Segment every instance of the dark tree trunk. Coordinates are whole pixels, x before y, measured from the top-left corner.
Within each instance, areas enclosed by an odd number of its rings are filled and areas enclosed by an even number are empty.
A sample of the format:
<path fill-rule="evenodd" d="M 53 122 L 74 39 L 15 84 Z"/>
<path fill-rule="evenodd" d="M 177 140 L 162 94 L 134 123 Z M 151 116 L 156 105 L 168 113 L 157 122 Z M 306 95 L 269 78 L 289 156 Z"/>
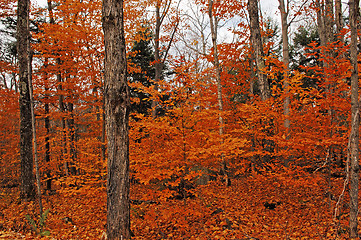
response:
<path fill-rule="evenodd" d="M 77 157 L 76 146 L 75 148 L 76 137 L 75 124 L 74 115 L 73 110 L 74 112 L 74 104 L 71 102 L 69 102 L 68 105 L 68 112 L 70 113 L 70 117 L 67 119 L 67 123 L 69 131 L 69 151 L 71 159 L 70 158 L 70 162 L 68 165 L 68 169 L 69 167 L 70 174 L 74 175 L 77 174 L 77 170 L 75 164 Z"/>
<path fill-rule="evenodd" d="M 251 42 L 254 54 L 256 65 L 256 73 L 258 78 L 259 86 L 261 94 L 261 100 L 265 100 L 270 98 L 270 89 L 267 77 L 262 71 L 265 67 L 264 54 L 259 22 L 258 5 L 258 0 L 248 0 L 248 9 L 250 21 Z"/>
<path fill-rule="evenodd" d="M 44 125 L 46 130 L 45 143 L 45 162 L 48 164 L 50 163 L 50 118 L 49 113 L 50 115 L 49 100 L 49 95 L 48 90 L 49 92 L 48 81 L 48 75 L 45 71 L 44 76 L 45 84 L 45 96 L 44 113 L 45 111 Z M 51 191 L 52 185 L 51 172 L 48 166 L 46 172 L 46 179 L 47 177 L 46 184 L 46 191 Z M 45 61 L 45 65 L 44 63 L 45 69 L 48 65 L 48 60 L 46 57 Z"/>
<path fill-rule="evenodd" d="M 162 20 L 160 14 L 160 4 L 161 3 L 157 2 L 156 7 L 156 20 L 155 33 L 155 37 L 154 41 L 155 43 L 154 47 L 155 65 L 155 83 L 154 88 L 155 92 L 158 91 L 158 84 L 160 80 L 162 73 L 162 65 L 161 61 L 159 43 L 160 45 L 160 30 L 162 22 Z M 157 113 L 157 108 L 158 102 L 156 98 L 156 96 L 155 95 L 152 101 L 152 117 L 156 119 Z"/>
<path fill-rule="evenodd" d="M 46 102 L 44 108 L 46 116 L 45 115 L 44 123 L 46 131 L 45 144 L 45 161 L 48 165 L 50 162 L 50 120 L 49 115 L 50 113 L 49 108 L 49 104 L 50 103 Z M 46 175 L 47 175 L 46 185 L 46 189 L 47 191 L 51 191 L 52 185 L 51 173 L 50 169 L 47 169 Z M 48 95 L 46 92 L 46 101 L 48 101 L 49 96 Z M 47 93 L 48 89 L 47 86 L 45 89 L 45 90 Z"/>
<path fill-rule="evenodd" d="M 349 150 L 350 154 L 350 164 L 351 168 L 350 175 L 350 239 L 358 239 L 358 198 L 359 176 L 359 120 L 360 122 L 359 115 L 360 117 L 359 110 L 358 94 L 359 84 L 357 55 L 358 57 L 357 40 L 357 23 L 359 8 L 359 0 L 350 0 L 349 3 L 350 14 L 351 42 L 350 50 L 351 54 L 350 58 L 352 67 L 351 84 L 351 121 L 350 148 Z"/>
<path fill-rule="evenodd" d="M 35 187 L 33 169 L 33 159 L 32 136 L 31 104 L 30 99 L 30 92 L 29 79 L 30 75 L 29 66 L 30 47 L 29 16 L 29 10 L 30 0 L 18 0 L 17 23 L 17 41 L 19 72 L 19 88 L 20 96 L 19 94 L 20 117 L 20 155 L 21 177 L 21 191 L 20 195 L 22 200 L 33 200 L 35 197 Z"/>
<path fill-rule="evenodd" d="M 104 93 L 105 101 L 106 128 L 108 144 L 108 164 L 107 187 L 107 235 L 109 240 L 118 239 L 130 239 L 131 235 L 130 228 L 129 173 L 129 122 L 130 100 L 129 91 L 127 83 L 127 76 L 126 49 L 124 35 L 123 8 L 123 0 L 103 0 L 102 17 L 105 45 L 105 89 Z"/>

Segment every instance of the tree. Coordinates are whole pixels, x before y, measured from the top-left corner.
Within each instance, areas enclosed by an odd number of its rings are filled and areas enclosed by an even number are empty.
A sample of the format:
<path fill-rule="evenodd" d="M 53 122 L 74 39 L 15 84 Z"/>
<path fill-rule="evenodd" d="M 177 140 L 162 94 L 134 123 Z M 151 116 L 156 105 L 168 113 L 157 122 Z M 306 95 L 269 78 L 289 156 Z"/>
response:
<path fill-rule="evenodd" d="M 154 56 L 154 52 L 150 41 L 151 33 L 149 28 L 146 28 L 145 30 L 139 33 L 140 40 L 134 42 L 133 46 L 129 55 L 129 64 L 136 69 L 132 70 L 129 70 L 129 80 L 130 84 L 134 83 L 134 85 L 141 84 L 141 86 L 137 88 L 136 86 L 130 88 L 130 97 L 135 99 L 133 100 L 131 106 L 131 111 L 147 115 L 151 107 L 150 94 L 146 90 L 141 88 L 149 88 L 154 85 L 153 81 L 155 77 L 155 69 L 152 64 L 155 60 Z"/>
<path fill-rule="evenodd" d="M 289 49 L 288 30 L 289 24 L 287 18 L 289 13 L 289 9 L 288 8 L 287 10 L 285 5 L 284 0 L 279 0 L 279 9 L 281 13 L 282 36 L 283 61 L 285 70 L 284 75 L 284 89 L 286 96 L 285 95 L 284 106 L 284 113 L 285 117 L 284 126 L 286 129 L 286 139 L 289 140 L 290 136 L 290 121 L 289 117 L 290 113 L 290 97 L 288 96 L 289 90 L 289 70 L 290 58 Z M 284 164 L 288 165 L 288 160 L 286 160 Z M 288 0 L 287 2 L 287 7 L 288 5 Z"/>
<path fill-rule="evenodd" d="M 30 0 L 18 0 L 17 23 L 17 46 L 19 69 L 19 88 L 20 96 L 19 94 L 20 116 L 20 155 L 21 177 L 21 191 L 20 195 L 23 200 L 31 200 L 35 198 L 35 187 L 33 171 L 33 159 L 32 136 L 31 107 L 29 79 L 31 74 L 30 69 L 30 46 L 29 15 L 29 8 Z"/>
<path fill-rule="evenodd" d="M 218 108 L 219 112 L 218 116 L 219 126 L 219 133 L 221 141 L 221 145 L 225 144 L 224 143 L 224 131 L 223 108 L 222 90 L 221 73 L 221 66 L 218 58 L 217 37 L 218 20 L 217 16 L 214 16 L 213 11 L 213 0 L 209 0 L 208 3 L 209 4 L 208 9 L 208 16 L 209 16 L 211 32 L 213 49 L 213 64 L 216 72 L 217 92 Z M 229 186 L 230 184 L 230 179 L 228 178 L 226 161 L 224 160 L 224 156 L 222 153 L 221 157 L 222 171 L 225 178 L 226 185 Z"/>
<path fill-rule="evenodd" d="M 107 234 L 109 240 L 118 239 L 128 239 L 131 237 L 130 230 L 129 172 L 129 118 L 130 102 L 129 91 L 127 83 L 127 73 L 126 50 L 124 35 L 123 1 L 109 0 L 103 0 L 102 19 L 104 35 L 105 51 L 105 88 L 104 90 L 105 104 L 106 129 L 108 142 L 108 164 L 107 187 Z"/>
<path fill-rule="evenodd" d="M 279 8 L 281 15 L 282 37 L 283 65 L 284 63 L 284 78 L 283 85 L 285 94 L 286 94 L 284 102 L 284 113 L 285 117 L 284 126 L 286 129 L 286 139 L 289 140 L 290 138 L 290 105 L 289 88 L 290 66 L 290 61 L 289 40 L 288 36 L 289 32 L 289 27 L 292 22 L 295 18 L 289 21 L 288 22 L 288 17 L 290 13 L 290 0 L 286 0 L 286 5 L 284 0 L 279 0 Z M 302 8 L 308 1 L 304 1 L 296 13 L 296 17 L 298 13 L 299 14 Z M 287 166 L 289 160 L 286 160 L 285 163 Z"/>
<path fill-rule="evenodd" d="M 359 112 L 358 91 L 359 87 L 358 66 L 358 53 L 357 44 L 358 40 L 357 27 L 357 22 L 359 10 L 359 0 L 349 0 L 349 9 L 351 33 L 351 44 L 350 49 L 351 55 L 350 59 L 352 68 L 351 79 L 351 132 L 349 141 L 350 167 L 351 165 L 350 174 L 350 239 L 358 239 L 358 218 L 357 220 L 358 212 L 358 198 L 359 176 L 359 118 L 360 114 Z"/>
<path fill-rule="evenodd" d="M 160 1 L 156 1 L 155 12 L 155 20 L 154 41 L 155 71 L 155 77 L 154 92 L 158 92 L 158 85 L 162 77 L 162 73 L 164 70 L 165 62 L 167 58 L 170 48 L 174 39 L 174 36 L 178 28 L 179 23 L 179 19 L 176 19 L 175 26 L 174 26 L 168 43 L 162 55 L 161 42 L 161 29 L 165 19 L 171 8 L 172 0 L 168 0 L 164 2 Z M 158 105 L 157 96 L 154 96 L 152 103 L 152 107 L 153 109 L 152 114 L 153 118 L 157 117 L 157 109 Z"/>
<path fill-rule="evenodd" d="M 259 22 L 258 5 L 258 0 L 248 0 L 248 9 L 250 21 L 251 43 L 253 47 L 253 52 L 256 64 L 256 71 L 258 79 L 260 91 L 261 91 L 261 99 L 264 100 L 270 98 L 270 90 L 268 80 L 266 74 L 263 73 L 265 66 L 264 54 L 262 41 Z"/>

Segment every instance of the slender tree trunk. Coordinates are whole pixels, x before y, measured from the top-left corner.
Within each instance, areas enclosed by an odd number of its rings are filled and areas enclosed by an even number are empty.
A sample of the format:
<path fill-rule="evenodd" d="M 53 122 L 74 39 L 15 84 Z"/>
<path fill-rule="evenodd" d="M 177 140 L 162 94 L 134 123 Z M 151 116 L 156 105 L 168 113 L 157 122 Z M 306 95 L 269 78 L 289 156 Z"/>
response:
<path fill-rule="evenodd" d="M 45 115 L 44 122 L 44 126 L 46 130 L 45 143 L 45 162 L 48 164 L 50 163 L 50 118 L 49 113 L 50 115 L 49 100 L 49 95 L 48 90 L 49 92 L 48 81 L 48 75 L 45 71 L 44 75 L 45 85 L 45 98 L 44 111 Z M 46 176 L 47 180 L 46 181 L 46 191 L 51 191 L 52 185 L 51 172 L 48 165 L 48 168 L 47 166 Z M 46 57 L 44 65 L 46 69 L 47 65 L 48 67 L 48 59 Z"/>
<path fill-rule="evenodd" d="M 45 115 L 44 123 L 46 131 L 45 144 L 45 161 L 48 165 L 50 162 L 50 118 L 49 116 L 50 112 L 49 108 L 49 104 L 50 103 L 46 102 L 44 107 Z M 46 184 L 46 189 L 47 191 L 51 191 L 52 185 L 51 173 L 50 169 L 47 169 L 47 174 L 46 172 L 47 177 Z M 45 101 L 48 101 L 49 96 L 48 96 L 47 92 L 46 94 Z M 46 93 L 48 90 L 47 86 L 45 89 Z"/>
<path fill-rule="evenodd" d="M 342 9 L 342 7 L 341 0 L 335 0 L 335 16 L 336 30 L 337 34 L 343 39 L 343 37 L 341 35 L 341 31 L 343 27 Z"/>
<path fill-rule="evenodd" d="M 20 115 L 20 155 L 21 177 L 21 190 L 20 197 L 24 200 L 33 200 L 35 197 L 35 187 L 33 171 L 33 159 L 32 136 L 31 106 L 29 79 L 31 73 L 29 71 L 30 41 L 29 22 L 29 10 L 30 0 L 18 0 L 17 21 L 17 45 L 19 69 L 19 89 L 20 93 L 19 97 Z"/>
<path fill-rule="evenodd" d="M 68 167 L 72 175 L 75 175 L 77 172 L 75 165 L 75 162 L 77 157 L 76 146 L 75 148 L 76 135 L 75 126 L 74 115 L 73 110 L 74 112 L 74 104 L 71 102 L 70 102 L 66 105 L 68 105 L 68 108 L 67 108 L 70 114 L 70 116 L 67 120 L 67 123 L 69 131 L 69 151 L 71 160 L 69 164 L 68 162 Z"/>
<path fill-rule="evenodd" d="M 50 115 L 49 102 L 48 104 L 49 98 L 49 92 L 48 94 L 49 89 L 47 85 L 48 83 L 48 73 L 45 73 L 45 80 L 46 84 L 45 89 L 45 105 L 44 107 L 45 115 L 44 123 L 46 131 L 45 144 L 45 162 L 48 164 L 50 163 L 50 118 L 49 113 Z M 51 172 L 48 165 L 46 173 L 47 178 L 46 183 L 46 189 L 47 191 L 51 191 L 52 185 Z M 52 2 L 53 1 L 49 0 L 47 2 L 50 21 L 51 24 L 54 24 L 54 21 L 52 7 Z M 45 61 L 45 67 L 49 66 L 48 65 L 48 58 L 46 58 Z"/>
<path fill-rule="evenodd" d="M 58 88 L 59 102 L 59 110 L 62 114 L 61 115 L 61 125 L 62 139 L 61 160 L 64 160 L 64 167 L 65 175 L 69 175 L 69 168 L 68 159 L 64 159 L 67 153 L 67 140 L 66 125 L 66 121 L 64 116 L 65 110 L 64 98 L 63 91 L 63 81 L 62 76 L 60 70 L 61 66 L 61 62 L 60 57 L 59 55 L 56 60 L 56 63 L 59 69 L 58 68 L 57 79 Z"/>
<path fill-rule="evenodd" d="M 63 138 L 62 143 L 61 156 L 61 160 L 64 160 L 64 159 L 63 159 L 67 152 L 67 147 L 66 142 L 67 144 L 66 129 L 66 121 L 64 117 L 65 107 L 64 103 L 63 86 L 63 81 L 60 69 L 61 67 L 61 61 L 60 57 L 57 53 L 56 56 L 56 63 L 58 67 L 58 70 L 56 76 L 58 86 L 59 98 L 59 110 L 62 114 L 61 121 L 61 126 Z M 48 6 L 48 10 L 49 14 L 50 24 L 55 24 L 55 21 L 53 13 L 53 9 L 52 0 L 47 0 Z M 65 175 L 69 175 L 69 168 L 68 163 L 65 159 L 64 166 Z"/>
<path fill-rule="evenodd" d="M 330 42 L 333 41 L 334 33 L 334 13 L 333 8 L 334 10 L 333 4 L 333 0 L 325 0 L 325 9 L 324 22 L 326 38 L 326 42 Z"/>
<path fill-rule="evenodd" d="M 103 102 L 102 106 L 103 110 L 102 119 L 103 119 L 102 123 L 102 127 L 101 144 L 102 142 L 101 153 L 102 159 L 105 160 L 106 158 L 106 128 L 105 111 L 105 101 L 103 97 Z"/>
<path fill-rule="evenodd" d="M 286 95 L 284 102 L 284 114 L 285 118 L 284 122 L 284 126 L 286 129 L 286 140 L 290 140 L 290 108 L 289 85 L 289 69 L 290 59 L 289 50 L 288 27 L 289 27 L 287 18 L 288 16 L 289 10 L 288 8 L 287 10 L 285 5 L 284 0 L 279 0 L 279 7 L 281 14 L 282 36 L 283 61 L 284 65 L 284 91 Z M 284 165 L 288 166 L 290 160 L 290 156 L 285 159 Z M 288 0 L 286 0 L 287 2 L 287 7 L 288 5 Z"/>
<path fill-rule="evenodd" d="M 221 75 L 221 69 L 218 57 L 217 38 L 217 33 L 218 21 L 216 16 L 213 16 L 213 0 L 209 0 L 209 7 L 208 12 L 210 23 L 211 32 L 213 49 L 213 58 L 214 58 L 213 62 L 216 72 L 217 89 L 218 107 L 219 113 L 218 117 L 219 123 L 219 133 L 221 141 L 221 145 L 225 144 L 224 143 L 224 131 L 223 108 L 222 90 Z M 227 163 L 225 159 L 224 160 L 224 155 L 222 152 L 221 157 L 221 166 L 223 175 L 224 175 L 226 186 L 230 186 L 231 183 L 228 175 L 227 168 Z"/>
<path fill-rule="evenodd" d="M 324 1 L 316 0 L 317 14 L 317 19 L 318 31 L 320 39 L 320 44 L 325 49 L 323 53 L 326 58 L 332 57 L 333 53 L 331 49 L 327 47 L 329 43 L 330 44 L 334 37 L 334 30 L 333 0 L 326 0 Z M 327 157 L 327 180 L 329 188 L 328 189 L 328 202 L 331 209 L 331 165 L 333 157 L 333 146 L 329 146 Z M 335 112 L 334 108 L 330 105 L 328 112 L 330 119 L 330 125 L 329 138 L 332 138 L 334 129 L 333 125 L 335 121 Z M 326 92 L 326 98 L 330 98 L 334 92 L 335 85 L 336 84 L 332 83 L 327 85 Z M 325 82 L 328 82 L 329 76 L 324 69 L 328 68 L 329 66 L 325 60 L 319 64 L 323 67 L 323 77 L 325 80 Z M 332 103 L 331 99 L 329 102 Z"/>
<path fill-rule="evenodd" d="M 316 0 L 316 6 L 317 10 L 316 15 L 317 13 L 317 25 L 320 41 L 321 46 L 325 46 L 326 44 L 326 39 L 325 34 L 326 36 L 324 23 L 323 18 L 324 14 L 324 10 L 323 3 L 321 6 L 320 0 Z"/>
<path fill-rule="evenodd" d="M 358 239 L 358 198 L 359 176 L 359 116 L 360 118 L 359 112 L 358 91 L 359 87 L 358 68 L 357 56 L 358 58 L 357 39 L 357 23 L 359 8 L 359 0 L 349 0 L 349 8 L 351 35 L 351 43 L 350 50 L 351 54 L 350 58 L 352 67 L 351 82 L 351 119 L 350 150 L 350 164 L 351 168 L 350 177 L 350 239 Z"/>
<path fill-rule="evenodd" d="M 34 158 L 36 174 L 37 190 L 38 195 L 39 209 L 40 217 L 44 216 L 43 215 L 42 195 L 41 188 L 41 183 L 39 167 L 38 160 L 37 141 L 36 132 L 36 123 L 34 109 L 33 86 L 32 88 L 32 74 L 30 74 L 29 73 L 28 82 L 30 90 L 29 92 L 30 94 L 30 103 L 32 130 L 33 143 L 34 153 Z M 30 48 L 29 50 L 29 55 L 30 53 L 29 60 L 29 64 L 28 68 L 30 73 L 32 72 L 32 54 Z"/>
<path fill-rule="evenodd" d="M 261 36 L 259 21 L 259 17 L 258 0 L 248 0 L 248 10 L 250 21 L 251 43 L 253 48 L 256 65 L 256 71 L 258 79 L 260 91 L 261 91 L 261 99 L 266 100 L 270 98 L 270 89 L 267 77 L 262 71 L 264 70 L 265 66 L 263 46 Z"/>
<path fill-rule="evenodd" d="M 158 91 L 158 84 L 160 80 L 162 69 L 162 65 L 160 57 L 160 51 L 159 47 L 160 39 L 160 30 L 162 22 L 160 14 L 160 2 L 157 1 L 156 6 L 156 24 L 155 29 L 154 48 L 155 66 L 155 81 L 154 88 L 155 92 Z M 158 101 L 156 100 L 156 96 L 154 96 L 152 103 L 152 117 L 156 119 Z"/>
<path fill-rule="evenodd" d="M 129 91 L 127 83 L 127 76 L 126 49 L 124 35 L 123 8 L 123 0 L 103 0 L 102 17 L 104 35 L 105 47 L 105 105 L 106 127 L 108 143 L 108 164 L 107 187 L 107 235 L 109 240 L 118 239 L 130 239 L 131 235 L 130 228 L 129 173 L 129 122 L 130 100 Z"/>

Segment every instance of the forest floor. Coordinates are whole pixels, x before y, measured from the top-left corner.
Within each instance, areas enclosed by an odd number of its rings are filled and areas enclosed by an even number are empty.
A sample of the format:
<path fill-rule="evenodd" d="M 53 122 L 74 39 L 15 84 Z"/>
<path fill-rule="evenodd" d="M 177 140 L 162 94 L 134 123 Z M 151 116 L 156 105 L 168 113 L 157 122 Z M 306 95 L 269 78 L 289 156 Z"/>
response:
<path fill-rule="evenodd" d="M 206 185 L 200 186 L 189 190 L 192 196 L 180 200 L 172 198 L 172 193 L 167 190 L 155 190 L 157 185 L 149 186 L 138 184 L 133 184 L 131 190 L 131 228 L 135 239 L 261 239 L 346 239 L 348 231 L 348 203 L 347 196 L 337 205 L 343 184 L 343 178 L 333 179 L 329 182 L 320 174 L 285 172 L 276 174 L 257 174 L 242 178 L 232 179 L 232 185 L 226 188 L 221 181 L 213 181 Z M 106 219 L 106 192 L 104 186 L 87 185 L 65 190 L 58 190 L 52 195 L 44 195 L 43 199 L 44 209 L 50 209 L 45 229 L 50 230 L 50 236 L 43 239 L 101 239 L 104 235 Z M 0 198 L 0 232 L 0 239 L 36 239 L 41 237 L 34 232 L 24 215 L 30 215 L 34 220 L 38 220 L 37 200 L 33 203 L 19 203 L 17 189 L 6 189 L 2 188 Z M 340 211 L 339 217 L 334 218 L 336 205 Z M 14 236 L 6 238 L 7 234 L 14 234 Z"/>

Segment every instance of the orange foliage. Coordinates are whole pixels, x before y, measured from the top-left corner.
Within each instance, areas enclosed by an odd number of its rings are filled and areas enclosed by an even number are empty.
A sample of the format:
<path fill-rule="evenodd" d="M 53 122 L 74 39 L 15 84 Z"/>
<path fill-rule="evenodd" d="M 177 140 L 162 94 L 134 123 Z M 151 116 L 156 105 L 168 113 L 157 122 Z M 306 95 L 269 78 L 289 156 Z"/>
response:
<path fill-rule="evenodd" d="M 246 238 L 273 239 L 327 239 L 346 236 L 348 211 L 344 205 L 348 197 L 346 193 L 340 204 L 336 204 L 342 191 L 350 118 L 349 89 L 350 64 L 347 58 L 348 46 L 336 41 L 323 48 L 312 42 L 307 51 L 321 63 L 313 66 L 302 66 L 290 75 L 288 93 L 283 90 L 282 78 L 285 67 L 271 49 L 273 42 L 264 44 L 266 66 L 263 70 L 270 80 L 272 97 L 266 101 L 261 101 L 250 57 L 248 25 L 242 21 L 234 32 L 237 42 L 219 44 L 218 49 L 222 71 L 224 134 L 221 141 L 219 134 L 217 91 L 212 66 L 212 48 L 190 57 L 192 52 L 170 56 L 166 68 L 168 74 L 158 84 L 159 91 L 133 81 L 131 88 L 149 94 L 149 101 L 156 100 L 161 111 L 155 118 L 148 114 L 131 113 L 130 122 L 131 220 L 134 239 L 240 239 Z M 33 47 L 35 54 L 33 82 L 36 103 L 37 127 L 41 171 L 43 182 L 52 179 L 52 191 L 46 191 L 44 207 L 50 210 L 47 227 L 55 239 L 99 239 L 105 229 L 105 217 L 106 141 L 103 130 L 103 38 L 101 26 L 101 0 L 55 0 L 53 13 L 55 23 L 39 23 L 39 32 L 33 34 Z M 15 90 L 0 87 L 0 188 L 0 230 L 22 231 L 29 239 L 36 238 L 23 217 L 28 213 L 36 219 L 37 212 L 35 203 L 19 203 L 17 199 L 18 171 L 18 94 Z M 149 7 L 154 1 L 126 1 L 125 7 L 127 48 L 131 49 L 133 43 L 142 39 L 141 32 L 149 28 L 150 22 L 145 20 Z M 246 5 L 245 1 L 215 1 L 214 12 L 222 21 L 244 14 Z M 283 102 L 286 97 L 290 97 L 290 139 L 284 126 Z M 226 188 L 222 182 L 221 159 L 228 161 L 232 185 Z M 173 15 L 164 29 L 165 33 L 171 33 L 181 17 L 176 9 L 171 9 Z M 0 61 L 0 73 L 15 73 L 16 67 L 11 63 Z M 141 73 L 142 69 L 134 63 L 128 63 L 129 73 Z M 36 9 L 37 17 L 50 17 L 46 9 Z M 203 10 L 207 9 L 207 1 L 195 1 Z M 49 130 L 44 127 L 45 118 L 50 120 Z M 161 39 L 162 43 L 170 42 L 170 35 Z M 268 29 L 261 34 L 273 34 Z M 46 161 L 48 148 L 50 161 Z M 314 83 L 307 87 L 306 81 Z"/>

